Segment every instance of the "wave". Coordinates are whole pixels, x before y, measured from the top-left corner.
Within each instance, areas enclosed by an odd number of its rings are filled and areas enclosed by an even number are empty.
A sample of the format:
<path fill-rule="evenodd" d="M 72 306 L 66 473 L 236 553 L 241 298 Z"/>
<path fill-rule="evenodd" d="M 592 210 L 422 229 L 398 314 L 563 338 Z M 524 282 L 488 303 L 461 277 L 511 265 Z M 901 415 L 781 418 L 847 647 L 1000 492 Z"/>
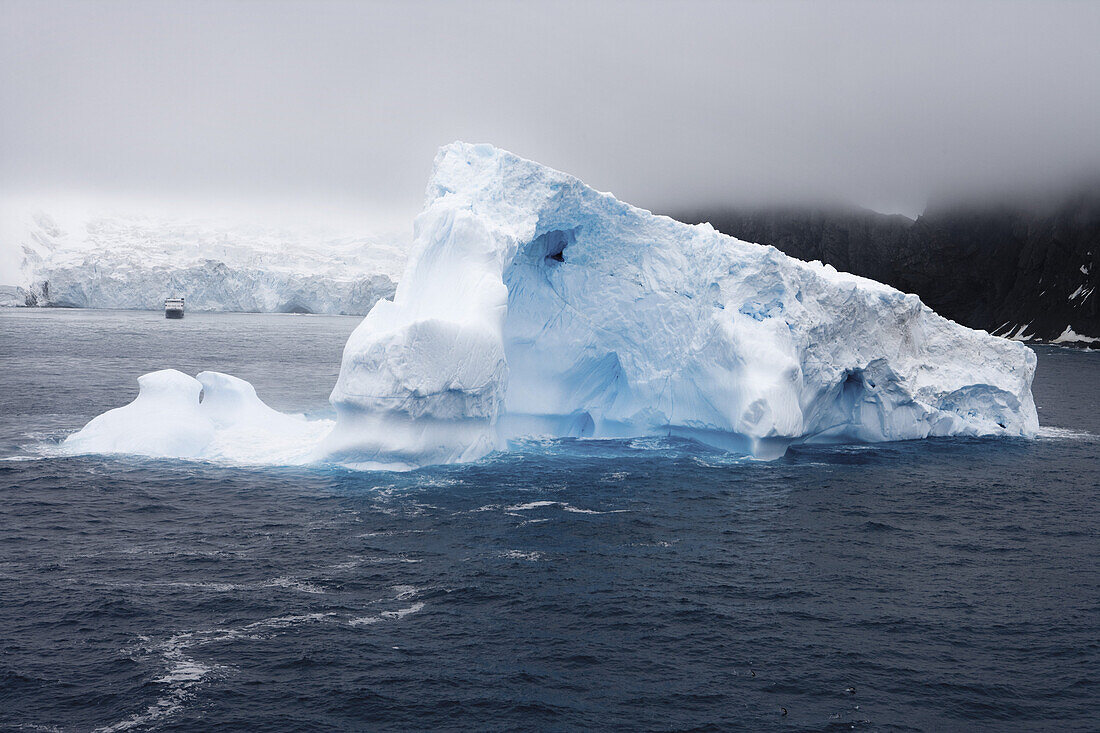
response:
<path fill-rule="evenodd" d="M 1037 437 L 1044 440 L 1090 440 L 1099 437 L 1087 431 L 1049 426 L 1044 426 L 1039 429 Z"/>
<path fill-rule="evenodd" d="M 275 616 L 241 625 L 179 632 L 158 643 L 150 643 L 149 637 L 139 637 L 139 643 L 134 647 L 123 651 L 132 657 L 150 654 L 160 658 L 161 673 L 151 681 L 166 688 L 165 692 L 144 710 L 111 724 L 96 729 L 96 733 L 117 733 L 148 725 L 172 716 L 183 710 L 196 695 L 199 687 L 224 668 L 214 663 L 205 663 L 196 659 L 188 651 L 193 649 L 238 639 L 268 639 L 276 632 L 304 624 L 343 621 L 352 626 L 369 625 L 384 621 L 398 621 L 425 608 L 424 601 L 416 601 L 411 605 L 381 612 L 374 616 L 345 615 L 326 611 Z M 394 594 L 389 600 L 407 600 L 419 594 L 420 590 L 410 585 L 393 586 Z M 286 578 L 280 578 L 275 581 L 287 580 L 286 587 L 314 587 Z M 270 584 L 285 585 L 274 581 Z"/>

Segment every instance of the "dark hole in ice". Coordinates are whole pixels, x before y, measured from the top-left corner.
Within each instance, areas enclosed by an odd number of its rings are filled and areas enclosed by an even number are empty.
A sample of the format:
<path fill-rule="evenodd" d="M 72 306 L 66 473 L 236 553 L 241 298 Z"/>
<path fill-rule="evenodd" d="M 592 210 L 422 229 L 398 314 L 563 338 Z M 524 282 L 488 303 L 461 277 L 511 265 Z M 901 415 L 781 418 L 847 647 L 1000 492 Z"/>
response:
<path fill-rule="evenodd" d="M 576 228 L 568 230 L 553 230 L 544 233 L 531 242 L 525 249 L 534 258 L 541 257 L 547 265 L 555 265 L 565 261 L 564 254 L 564 249 L 576 240 Z"/>

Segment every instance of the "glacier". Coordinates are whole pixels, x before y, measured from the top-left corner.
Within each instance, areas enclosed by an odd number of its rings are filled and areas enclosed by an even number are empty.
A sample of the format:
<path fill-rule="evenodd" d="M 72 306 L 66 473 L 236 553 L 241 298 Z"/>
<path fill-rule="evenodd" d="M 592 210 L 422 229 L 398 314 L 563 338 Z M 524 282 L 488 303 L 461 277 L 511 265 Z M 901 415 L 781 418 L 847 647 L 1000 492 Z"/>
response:
<path fill-rule="evenodd" d="M 362 235 L 322 226 L 266 226 L 249 221 L 181 215 L 156 215 L 94 210 L 56 217 L 43 212 L 10 214 L 18 221 L 7 226 L 5 248 L 20 251 L 21 259 L 8 265 L 0 291 L 0 306 L 30 306 L 161 310 L 166 296 L 184 296 L 189 311 L 279 312 L 364 315 L 381 299 L 393 297 L 396 279 L 404 266 L 407 244 L 400 236 L 382 233 Z M 7 259 L 16 260 L 10 250 Z"/>
<path fill-rule="evenodd" d="M 439 150 L 404 272 L 392 300 L 379 300 L 349 338 L 331 400 L 337 416 L 305 451 L 302 425 L 292 460 L 397 469 L 477 459 L 520 438 L 675 436 L 693 439 L 742 455 L 771 460 L 798 443 L 873 442 L 944 436 L 1035 436 L 1039 422 L 1030 389 L 1037 358 L 1027 346 L 966 328 L 935 314 L 914 295 L 813 262 L 796 261 L 773 248 L 721 235 L 708 225 L 688 225 L 630 206 L 565 174 L 491 146 L 454 143 Z M 235 415 L 255 412 L 255 393 L 234 382 L 231 394 L 247 396 L 240 407 L 218 397 L 229 377 L 198 394 L 193 383 L 172 383 L 188 411 L 173 402 L 173 410 L 205 436 L 210 412 L 222 416 L 211 437 L 193 439 L 199 455 L 226 457 L 247 447 L 248 423 Z M 93 427 L 104 415 L 70 438 L 73 449 L 87 450 L 113 431 L 127 431 L 123 422 Z M 213 398 L 224 406 L 214 412 L 201 406 Z M 233 430 L 233 442 L 218 436 Z"/>

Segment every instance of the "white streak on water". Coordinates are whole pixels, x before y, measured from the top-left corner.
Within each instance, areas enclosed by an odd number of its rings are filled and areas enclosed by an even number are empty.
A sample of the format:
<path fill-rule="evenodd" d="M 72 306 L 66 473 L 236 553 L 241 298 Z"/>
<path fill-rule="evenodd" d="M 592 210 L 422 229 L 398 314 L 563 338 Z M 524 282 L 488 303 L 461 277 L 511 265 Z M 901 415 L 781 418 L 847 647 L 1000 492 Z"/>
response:
<path fill-rule="evenodd" d="M 205 664 L 189 656 L 186 651 L 192 648 L 237 639 L 267 639 L 276 631 L 307 623 L 317 623 L 335 620 L 338 615 L 332 611 L 271 617 L 236 627 L 224 627 L 178 633 L 159 643 L 149 645 L 147 637 L 139 637 L 142 643 L 128 652 L 152 653 L 161 657 L 163 673 L 152 682 L 166 686 L 165 693 L 143 711 L 112 724 L 96 729 L 96 733 L 117 733 L 146 725 L 164 719 L 181 711 L 194 696 L 199 686 L 213 675 L 218 667 L 212 664 Z M 424 602 L 416 601 L 410 606 L 382 612 L 376 616 L 353 617 L 346 620 L 350 626 L 370 625 L 385 620 L 399 620 L 426 607 Z M 418 588 L 408 585 L 396 585 L 394 600 L 407 600 L 420 592 Z M 280 578 L 275 581 L 288 581 L 285 587 L 297 588 L 301 584 L 292 579 Z M 285 586 L 272 580 L 270 584 Z"/>
<path fill-rule="evenodd" d="M 409 607 L 395 610 L 382 612 L 382 616 L 389 619 L 401 619 L 408 615 L 421 611 L 426 605 L 422 602 L 416 602 Z"/>
<path fill-rule="evenodd" d="M 572 513 L 596 515 L 601 514 L 621 513 L 629 510 L 614 510 L 600 511 L 575 507 L 567 502 L 544 500 L 504 507 L 504 511 L 509 514 L 519 511 L 526 511 L 546 508 L 557 507 L 566 512 Z"/>
<path fill-rule="evenodd" d="M 1039 439 L 1052 440 L 1089 440 L 1098 437 L 1093 434 L 1086 431 L 1075 430 L 1066 428 L 1052 427 L 1045 426 L 1040 428 L 1037 436 Z"/>
<path fill-rule="evenodd" d="M 283 576 L 268 581 L 267 585 L 273 587 L 279 587 L 311 594 L 324 594 L 327 590 L 316 585 L 301 581 L 289 576 Z"/>
<path fill-rule="evenodd" d="M 542 560 L 546 557 L 541 553 L 534 551 L 506 550 L 500 556 L 510 559 L 522 560 L 532 562 L 537 562 Z"/>

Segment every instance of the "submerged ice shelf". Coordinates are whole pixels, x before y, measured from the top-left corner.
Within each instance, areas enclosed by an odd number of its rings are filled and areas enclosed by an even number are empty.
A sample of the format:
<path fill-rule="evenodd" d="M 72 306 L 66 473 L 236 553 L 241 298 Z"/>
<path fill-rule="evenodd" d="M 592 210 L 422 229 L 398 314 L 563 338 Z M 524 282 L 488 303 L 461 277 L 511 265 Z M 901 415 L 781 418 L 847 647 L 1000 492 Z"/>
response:
<path fill-rule="evenodd" d="M 968 329 L 936 315 L 916 298 L 879 283 L 787 257 L 773 248 L 721 236 L 708 225 L 689 226 L 625 204 L 564 174 L 490 146 L 454 143 L 438 153 L 424 211 L 416 219 L 413 249 L 393 300 L 379 301 L 348 340 L 331 400 L 337 412 L 335 427 L 294 453 L 296 459 L 400 468 L 476 459 L 518 438 L 535 436 L 609 438 L 670 435 L 693 438 L 737 453 L 772 459 L 797 442 L 884 441 L 955 435 L 1034 436 L 1039 426 L 1030 390 L 1036 359 L 1027 346 Z M 190 407 L 171 407 L 200 434 L 215 411 L 221 421 L 205 446 L 186 455 L 226 457 L 247 447 L 247 415 L 256 414 L 258 397 L 228 401 L 221 396 L 247 394 L 244 381 L 216 382 L 169 384 Z M 74 449 L 185 455 L 145 435 L 125 449 L 130 421 L 105 420 L 112 410 L 69 439 Z M 168 379 L 160 372 L 141 378 L 147 405 L 155 391 Z M 252 424 L 301 436 L 302 426 L 270 419 Z M 146 414 L 141 395 L 128 409 L 143 422 Z M 219 435 L 236 430 L 232 447 Z"/>

